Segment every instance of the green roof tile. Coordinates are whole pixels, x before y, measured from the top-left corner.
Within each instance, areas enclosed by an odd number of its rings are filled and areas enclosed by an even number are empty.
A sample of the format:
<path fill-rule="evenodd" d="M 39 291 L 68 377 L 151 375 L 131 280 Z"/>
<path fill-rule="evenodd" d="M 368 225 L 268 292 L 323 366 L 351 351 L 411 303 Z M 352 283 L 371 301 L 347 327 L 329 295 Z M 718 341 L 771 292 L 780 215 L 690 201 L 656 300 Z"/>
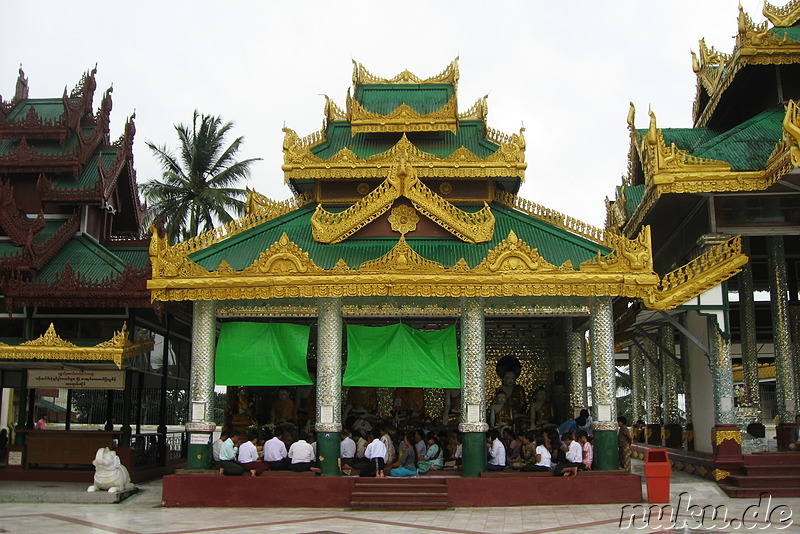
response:
<path fill-rule="evenodd" d="M 53 282 L 69 262 L 73 270 L 83 275 L 86 280 L 95 282 L 104 280 L 112 276 L 117 276 L 124 271 L 126 263 L 90 236 L 83 234 L 70 240 L 56 255 L 48 264 L 37 273 L 36 282 Z"/>
<path fill-rule="evenodd" d="M 391 112 L 404 103 L 421 114 L 427 114 L 442 108 L 454 96 L 454 87 L 449 84 L 370 84 L 357 86 L 354 97 L 368 111 L 385 115 Z"/>
<path fill-rule="evenodd" d="M 336 244 L 323 244 L 313 240 L 310 220 L 315 208 L 311 204 L 218 243 L 191 255 L 191 259 L 206 269 L 215 270 L 224 259 L 236 270 L 241 270 L 249 266 L 285 232 L 291 240 L 303 249 L 316 264 L 325 269 L 331 269 L 341 257 L 352 268 L 358 268 L 363 262 L 379 258 L 396 245 L 399 237 L 373 238 L 352 238 Z M 480 244 L 469 244 L 454 238 L 407 238 L 409 245 L 423 257 L 450 267 L 463 257 L 472 268 L 485 258 L 487 252 L 508 236 L 510 229 L 549 262 L 558 266 L 570 259 L 576 268 L 583 262 L 596 255 L 598 251 L 606 254 L 608 250 L 578 236 L 500 204 L 492 204 L 492 210 L 496 218 L 495 234 L 491 242 Z"/>
<path fill-rule="evenodd" d="M 149 260 L 149 254 L 148 247 L 116 247 L 116 246 L 109 249 L 112 253 L 128 264 L 137 269 L 145 268 L 148 264 Z"/>
<path fill-rule="evenodd" d="M 800 42 L 800 26 L 792 26 L 794 27 L 782 28 L 772 28 L 771 30 L 777 37 L 781 38 L 785 35 L 789 39 L 795 41 Z"/>
<path fill-rule="evenodd" d="M 782 136 L 782 122 L 785 112 L 784 107 L 780 105 L 767 110 L 731 129 L 698 146 L 692 154 L 696 156 L 728 162 L 734 171 L 743 171 L 760 170 L 765 168 L 767 160 Z"/>
<path fill-rule="evenodd" d="M 457 133 L 443 132 L 407 133 L 407 137 L 417 148 L 441 158 L 446 157 L 462 146 L 484 159 L 493 154 L 500 147 L 485 139 L 484 124 L 480 121 L 460 121 Z M 326 133 L 326 140 L 311 148 L 311 152 L 325 161 L 346 147 L 362 158 L 367 158 L 388 150 L 401 139 L 402 134 L 372 134 L 362 133 L 352 136 L 349 123 L 342 121 L 329 123 Z"/>
<path fill-rule="evenodd" d="M 64 112 L 64 106 L 61 98 L 55 98 L 51 99 L 27 99 L 19 102 L 8 115 L 7 120 L 11 122 L 21 120 L 25 118 L 30 108 L 33 107 L 38 115 L 42 118 L 47 120 L 56 121 L 60 119 Z"/>
<path fill-rule="evenodd" d="M 720 132 L 706 128 L 670 128 L 661 130 L 668 147 L 673 143 L 680 149 L 691 152 L 700 144 L 709 140 L 717 136 Z"/>
<path fill-rule="evenodd" d="M 115 160 L 118 148 L 104 148 L 96 151 L 88 160 L 79 179 L 76 182 L 70 175 L 62 175 L 53 177 L 52 182 L 52 188 L 56 190 L 69 191 L 75 190 L 80 191 L 92 189 L 99 180 L 98 159 L 102 156 L 103 163 L 106 168 L 109 168 Z"/>
<path fill-rule="evenodd" d="M 631 217 L 642 200 L 645 188 L 644 184 L 639 184 L 641 185 L 626 186 L 624 190 L 626 200 L 625 205 L 626 217 Z"/>

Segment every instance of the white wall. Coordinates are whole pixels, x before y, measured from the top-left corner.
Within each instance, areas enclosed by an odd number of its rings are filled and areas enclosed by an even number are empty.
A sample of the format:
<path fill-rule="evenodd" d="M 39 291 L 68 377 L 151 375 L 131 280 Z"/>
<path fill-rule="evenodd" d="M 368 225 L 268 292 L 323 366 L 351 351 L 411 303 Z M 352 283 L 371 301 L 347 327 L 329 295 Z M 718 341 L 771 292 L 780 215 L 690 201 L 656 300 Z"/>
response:
<path fill-rule="evenodd" d="M 702 350 L 690 341 L 688 348 L 688 363 L 690 370 L 690 380 L 695 450 L 703 452 L 712 452 L 711 435 L 711 430 L 714 425 L 714 404 L 712 378 L 708 358 Z M 707 321 L 708 317 L 692 311 L 686 313 L 687 327 L 692 334 L 708 347 L 709 345 Z"/>

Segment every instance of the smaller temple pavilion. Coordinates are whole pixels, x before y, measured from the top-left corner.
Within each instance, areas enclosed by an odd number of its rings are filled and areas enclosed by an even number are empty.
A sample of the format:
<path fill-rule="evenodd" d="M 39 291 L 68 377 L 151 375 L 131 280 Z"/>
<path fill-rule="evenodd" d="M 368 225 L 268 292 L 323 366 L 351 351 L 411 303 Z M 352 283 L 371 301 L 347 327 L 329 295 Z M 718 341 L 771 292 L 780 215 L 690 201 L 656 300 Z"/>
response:
<path fill-rule="evenodd" d="M 654 310 L 671 309 L 736 274 L 746 261 L 736 237 L 709 250 L 680 276 L 660 277 L 654 269 L 650 227 L 643 226 L 634 234 L 596 228 L 517 196 L 526 172 L 524 131 L 508 135 L 489 127 L 486 98 L 460 112 L 456 61 L 438 75 L 425 79 L 405 71 L 392 78 L 377 77 L 356 63 L 344 108 L 327 99 L 323 129 L 304 137 L 285 128 L 283 173 L 294 198 L 278 203 L 251 191 L 245 217 L 187 241 L 172 245 L 164 236 L 154 235 L 149 249 L 153 276 L 147 284 L 155 301 L 192 301 L 194 309 L 191 382 L 190 467 L 208 466 L 214 386 L 306 386 L 313 383 L 307 370 L 315 371 L 314 416 L 318 458 L 324 475 L 339 475 L 339 432 L 352 421 L 353 408 L 374 409 L 377 421 L 390 414 L 393 399 L 413 405 L 414 395 L 398 395 L 399 388 L 421 389 L 428 420 L 463 434 L 463 477 L 474 477 L 486 470 L 486 431 L 501 418 L 515 429 L 540 428 L 570 419 L 582 408 L 592 407 L 597 470 L 618 469 L 613 298 L 625 297 Z M 282 348 L 265 333 L 270 324 L 304 325 L 307 337 Z M 505 388 L 508 416 L 490 409 Z M 260 365 L 286 369 L 280 373 L 259 373 Z M 591 402 L 587 396 L 587 360 L 591 368 Z M 246 331 L 259 338 L 241 343 Z M 226 332 L 238 331 L 235 344 Z M 233 384 L 231 369 L 241 370 Z"/>
<path fill-rule="evenodd" d="M 98 108 L 94 108 L 96 68 L 84 74 L 74 89 L 54 98 L 31 98 L 26 76 L 20 68 L 12 99 L 0 101 L 0 292 L 5 306 L 0 320 L 0 427 L 10 430 L 12 447 L 0 478 L 39 479 L 43 477 L 90 482 L 97 447 L 118 444 L 120 455 L 135 479 L 164 473 L 171 456 L 181 456 L 183 433 L 167 434 L 167 390 L 186 390 L 188 364 L 180 378 L 181 342 L 188 360 L 188 327 L 152 303 L 146 284 L 150 271 L 147 243 L 141 230 L 146 209 L 139 199 L 133 160 L 134 122 L 130 116 L 117 140 L 110 139 L 111 88 L 103 93 Z M 142 433 L 142 423 L 159 424 L 158 432 Z M 48 417 L 47 430 L 34 430 L 34 423 Z"/>

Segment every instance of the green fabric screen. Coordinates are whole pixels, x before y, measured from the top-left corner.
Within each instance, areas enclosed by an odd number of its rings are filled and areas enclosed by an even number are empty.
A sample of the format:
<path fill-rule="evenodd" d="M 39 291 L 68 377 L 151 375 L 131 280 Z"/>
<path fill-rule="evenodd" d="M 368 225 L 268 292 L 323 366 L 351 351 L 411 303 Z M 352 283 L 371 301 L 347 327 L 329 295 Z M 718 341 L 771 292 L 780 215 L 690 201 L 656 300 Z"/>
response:
<path fill-rule="evenodd" d="M 344 386 L 385 387 L 461 388 L 455 326 L 434 332 L 421 332 L 402 323 L 383 327 L 347 326 L 347 364 L 343 382 Z"/>
<path fill-rule="evenodd" d="M 308 349 L 310 326 L 281 323 L 232 322 L 222 323 L 217 347 L 215 368 L 216 384 L 231 386 L 292 386 L 313 384 L 308 373 L 306 360 Z"/>

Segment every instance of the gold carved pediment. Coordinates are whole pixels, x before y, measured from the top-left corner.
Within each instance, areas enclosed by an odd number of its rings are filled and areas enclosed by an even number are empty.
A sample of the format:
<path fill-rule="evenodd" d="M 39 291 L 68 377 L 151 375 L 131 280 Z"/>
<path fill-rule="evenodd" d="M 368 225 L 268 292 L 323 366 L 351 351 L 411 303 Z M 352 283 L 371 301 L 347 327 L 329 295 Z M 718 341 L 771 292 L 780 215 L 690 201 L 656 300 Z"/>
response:
<path fill-rule="evenodd" d="M 379 258 L 362 263 L 358 270 L 362 272 L 391 271 L 441 272 L 445 270 L 444 266 L 437 262 L 426 259 L 416 252 L 406 241 L 405 236 L 401 236 L 397 244 L 388 252 Z"/>
<path fill-rule="evenodd" d="M 250 266 L 243 270 L 240 274 L 249 275 L 278 274 L 297 274 L 322 271 L 300 247 L 289 239 L 284 231 L 280 239 L 263 252 L 259 256 Z"/>
<path fill-rule="evenodd" d="M 486 258 L 476 267 L 474 271 L 505 272 L 544 272 L 561 270 L 557 266 L 548 262 L 538 253 L 538 249 L 533 249 L 526 243 L 518 238 L 515 232 L 511 230 L 507 238 L 502 241 L 493 249 L 488 252 Z"/>

